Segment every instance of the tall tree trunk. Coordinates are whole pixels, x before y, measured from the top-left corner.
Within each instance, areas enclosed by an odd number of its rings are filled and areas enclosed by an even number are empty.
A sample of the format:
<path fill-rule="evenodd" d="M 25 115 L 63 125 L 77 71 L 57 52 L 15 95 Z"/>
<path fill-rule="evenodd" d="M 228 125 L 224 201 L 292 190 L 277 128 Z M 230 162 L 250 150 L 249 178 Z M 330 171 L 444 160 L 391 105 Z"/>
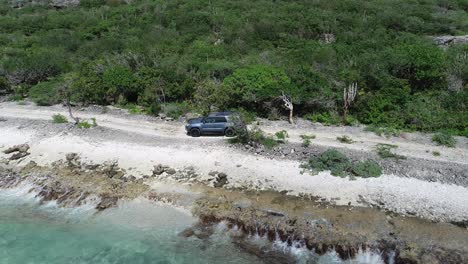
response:
<path fill-rule="evenodd" d="M 347 112 L 348 110 L 345 106 L 343 109 L 343 116 L 342 123 L 344 127 L 346 124 L 347 116 Z"/>
<path fill-rule="evenodd" d="M 67 95 L 66 102 L 66 104 L 68 109 L 69 115 L 75 122 L 74 125 L 78 125 L 79 121 L 79 118 L 78 117 L 74 117 L 72 111 L 71 105 L 70 103 L 70 99 Z"/>
<path fill-rule="evenodd" d="M 293 107 L 292 98 L 289 97 L 282 92 L 282 96 L 280 96 L 284 104 L 284 107 L 289 110 L 289 122 L 290 124 L 294 124 L 293 115 Z"/>
<path fill-rule="evenodd" d="M 289 122 L 290 124 L 294 124 L 293 115 L 293 106 L 291 103 L 291 107 L 289 109 Z"/>

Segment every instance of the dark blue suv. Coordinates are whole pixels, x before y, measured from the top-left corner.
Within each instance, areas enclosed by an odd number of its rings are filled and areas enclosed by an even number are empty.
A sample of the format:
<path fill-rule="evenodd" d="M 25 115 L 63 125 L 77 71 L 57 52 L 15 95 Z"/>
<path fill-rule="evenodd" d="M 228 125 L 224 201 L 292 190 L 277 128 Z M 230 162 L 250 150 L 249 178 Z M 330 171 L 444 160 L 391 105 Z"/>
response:
<path fill-rule="evenodd" d="M 245 129 L 245 126 L 239 114 L 235 112 L 214 112 L 216 113 L 211 113 L 206 117 L 195 118 L 189 120 L 185 127 L 187 134 L 193 137 L 198 137 L 202 135 L 224 135 L 228 137 L 233 137 L 239 129 Z"/>

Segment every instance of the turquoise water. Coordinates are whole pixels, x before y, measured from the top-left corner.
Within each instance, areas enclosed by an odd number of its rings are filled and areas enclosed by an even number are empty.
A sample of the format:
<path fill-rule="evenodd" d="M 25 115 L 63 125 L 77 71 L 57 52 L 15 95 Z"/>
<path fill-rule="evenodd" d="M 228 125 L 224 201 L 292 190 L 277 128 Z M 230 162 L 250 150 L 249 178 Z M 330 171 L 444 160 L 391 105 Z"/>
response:
<path fill-rule="evenodd" d="M 145 201 L 138 201 L 130 202 L 96 215 L 91 208 L 66 209 L 58 208 L 52 203 L 40 206 L 30 197 L 20 199 L 13 197 L 19 194 L 6 193 L 0 191 L 0 263 L 16 264 L 37 263 L 51 264 L 58 263 L 129 263 L 133 264 L 146 263 L 263 263 L 257 258 L 241 251 L 232 244 L 227 237 L 218 233 L 206 240 L 178 237 L 178 233 L 193 223 L 194 219 L 185 213 L 167 206 L 158 206 Z"/>
<path fill-rule="evenodd" d="M 26 191 L 30 188 L 26 187 L 0 191 L 0 264 L 37 264 L 92 263 L 127 263 L 131 264 L 148 263 L 188 263 L 192 264 L 203 263 L 221 263 L 225 264 L 236 263 L 272 263 L 273 259 L 263 259 L 243 251 L 232 243 L 229 234 L 235 231 L 225 229 L 222 224 L 217 226 L 217 232 L 205 239 L 179 237 L 178 233 L 193 224 L 195 220 L 189 214 L 166 205 L 158 205 L 145 200 L 139 200 L 120 204 L 118 208 L 113 208 L 97 214 L 92 203 L 78 208 L 59 208 L 53 203 L 40 205 L 33 195 Z M 269 243 L 266 239 L 252 237 L 250 242 L 271 251 L 282 251 L 290 255 L 290 263 L 318 263 L 322 264 L 339 263 L 384 263 L 377 254 L 365 252 L 352 261 L 341 261 L 333 251 L 323 256 L 318 256 L 305 249 L 287 247 L 283 242 Z"/>

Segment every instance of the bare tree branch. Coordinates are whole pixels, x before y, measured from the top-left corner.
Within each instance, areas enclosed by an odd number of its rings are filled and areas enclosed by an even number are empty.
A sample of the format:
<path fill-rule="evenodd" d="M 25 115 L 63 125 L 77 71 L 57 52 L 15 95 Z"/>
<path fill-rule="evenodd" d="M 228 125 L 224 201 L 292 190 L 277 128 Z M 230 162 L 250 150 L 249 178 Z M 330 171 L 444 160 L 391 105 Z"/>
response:
<path fill-rule="evenodd" d="M 286 95 L 285 94 L 283 91 L 282 94 L 280 97 L 280 98 L 283 102 L 284 103 L 284 107 L 289 110 L 289 122 L 290 124 L 294 124 L 293 115 L 293 111 L 294 107 L 292 101 L 292 99 Z"/>
<path fill-rule="evenodd" d="M 343 125 L 346 125 L 346 117 L 348 110 L 350 106 L 354 101 L 356 96 L 358 87 L 356 82 L 349 85 L 349 86 L 344 88 L 343 95 L 343 101 L 344 99 L 343 108 Z"/>

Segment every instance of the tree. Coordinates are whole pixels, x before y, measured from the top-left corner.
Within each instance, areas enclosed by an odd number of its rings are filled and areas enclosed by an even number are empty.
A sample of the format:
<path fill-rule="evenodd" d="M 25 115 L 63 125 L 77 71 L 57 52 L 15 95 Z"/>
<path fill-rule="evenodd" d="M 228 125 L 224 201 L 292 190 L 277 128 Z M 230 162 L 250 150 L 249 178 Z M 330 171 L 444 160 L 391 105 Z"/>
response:
<path fill-rule="evenodd" d="M 346 118 L 348 110 L 352 103 L 354 102 L 357 91 L 358 88 L 357 83 L 353 83 L 343 89 L 343 125 L 346 125 Z"/>
<path fill-rule="evenodd" d="M 290 124 L 294 124 L 293 115 L 293 110 L 294 108 L 291 97 L 288 96 L 284 94 L 284 91 L 280 97 L 284 103 L 284 107 L 289 110 L 289 122 Z"/>
<path fill-rule="evenodd" d="M 136 85 L 137 80 L 133 74 L 129 69 L 122 66 L 115 66 L 109 68 L 104 72 L 102 77 L 104 86 L 108 88 L 107 92 L 110 96 L 114 98 L 114 102 L 116 101 L 117 97 L 121 95 L 129 101 L 135 102 L 137 99 L 137 89 Z"/>
<path fill-rule="evenodd" d="M 289 119 L 290 123 L 293 123 L 292 115 L 293 115 L 293 101 L 299 97 L 300 91 L 297 86 L 293 85 L 289 78 L 283 70 L 267 65 L 256 65 L 239 69 L 225 79 L 223 89 L 227 95 L 227 104 L 232 107 L 237 107 L 241 105 L 247 106 L 249 108 L 254 109 L 266 102 L 271 102 L 280 98 L 284 106 L 289 112 Z"/>
<path fill-rule="evenodd" d="M 446 74 L 446 68 L 445 57 L 443 51 L 435 45 L 422 42 L 415 42 L 417 43 L 406 44 L 402 44 L 391 50 L 390 61 L 391 73 L 397 77 L 408 80 L 413 92 L 443 87 Z"/>
<path fill-rule="evenodd" d="M 68 110 L 70 118 L 74 120 L 74 124 L 75 126 L 79 124 L 80 120 L 79 118 L 74 116 L 72 111 L 71 102 L 72 99 L 74 95 L 79 89 L 80 88 L 76 86 L 77 81 L 76 83 L 77 75 L 73 72 L 66 74 L 64 77 L 63 84 L 59 90 L 59 92 L 61 95 Z"/>
<path fill-rule="evenodd" d="M 205 80 L 197 84 L 194 95 L 194 100 L 197 104 L 202 110 L 204 115 L 211 112 L 215 106 L 220 105 L 223 100 L 220 92 L 221 84 L 218 80 L 212 79 L 208 79 L 210 80 Z"/>
<path fill-rule="evenodd" d="M 232 105 L 245 104 L 257 104 L 261 102 L 273 100 L 274 99 L 281 95 L 281 91 L 284 90 L 292 84 L 289 78 L 283 70 L 267 65 L 256 65 L 236 70 L 233 74 L 224 79 L 225 91 L 229 93 L 230 97 L 230 102 Z"/>

